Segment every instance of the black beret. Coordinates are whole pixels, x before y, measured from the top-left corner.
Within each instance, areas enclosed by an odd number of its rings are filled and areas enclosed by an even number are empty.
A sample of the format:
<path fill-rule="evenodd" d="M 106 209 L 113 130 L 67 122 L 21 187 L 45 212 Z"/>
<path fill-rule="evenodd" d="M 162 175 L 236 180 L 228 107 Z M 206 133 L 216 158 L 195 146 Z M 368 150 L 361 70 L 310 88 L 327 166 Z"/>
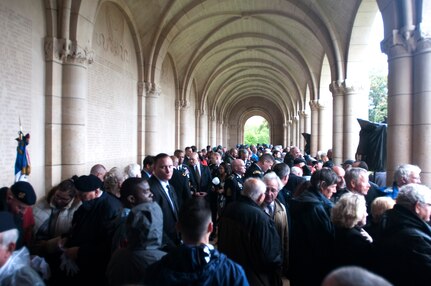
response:
<path fill-rule="evenodd" d="M 11 191 L 16 199 L 23 203 L 27 205 L 34 205 L 36 201 L 36 195 L 34 190 L 30 183 L 23 181 L 18 181 L 11 186 Z"/>
<path fill-rule="evenodd" d="M 0 213 L 0 233 L 3 232 L 13 229 L 15 229 L 17 228 L 14 222 L 14 220 L 12 215 L 10 212 L 2 211 Z"/>
<path fill-rule="evenodd" d="M 89 176 L 85 175 L 81 176 L 75 180 L 75 187 L 79 190 L 77 191 L 85 192 L 89 192 L 94 191 L 100 188 L 102 188 L 103 183 L 102 182 L 97 176 L 90 174 Z"/>

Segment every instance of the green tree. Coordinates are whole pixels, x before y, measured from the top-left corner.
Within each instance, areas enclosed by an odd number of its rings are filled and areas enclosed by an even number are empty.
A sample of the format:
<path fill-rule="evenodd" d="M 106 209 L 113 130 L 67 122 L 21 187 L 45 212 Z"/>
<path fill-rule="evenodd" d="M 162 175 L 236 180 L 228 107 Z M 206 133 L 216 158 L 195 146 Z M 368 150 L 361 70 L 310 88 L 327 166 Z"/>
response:
<path fill-rule="evenodd" d="M 269 140 L 269 125 L 267 121 L 263 120 L 262 122 L 257 124 L 248 122 L 247 121 L 244 127 L 244 143 L 249 145 L 253 144 L 262 143 L 270 143 Z"/>
<path fill-rule="evenodd" d="M 382 75 L 371 75 L 370 78 L 369 106 L 369 120 L 373 122 L 383 122 L 387 116 L 387 77 Z"/>

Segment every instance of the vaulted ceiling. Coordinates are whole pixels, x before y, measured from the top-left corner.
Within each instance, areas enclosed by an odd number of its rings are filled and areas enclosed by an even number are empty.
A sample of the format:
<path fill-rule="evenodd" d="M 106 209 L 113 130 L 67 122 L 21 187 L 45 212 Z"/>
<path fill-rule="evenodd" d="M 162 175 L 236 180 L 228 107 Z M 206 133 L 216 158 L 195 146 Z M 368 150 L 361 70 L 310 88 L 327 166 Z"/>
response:
<path fill-rule="evenodd" d="M 218 118 L 229 119 L 234 111 L 239 109 L 249 99 L 260 97 L 262 110 L 279 113 L 279 118 L 285 122 L 291 116 L 304 109 L 310 99 L 317 99 L 324 59 L 328 59 L 331 80 L 341 80 L 345 79 L 346 61 L 353 24 L 361 2 L 372 3 L 374 11 L 376 6 L 374 0 L 184 0 L 170 1 L 166 0 L 125 0 L 135 21 L 143 47 L 146 82 L 157 82 L 157 75 L 165 58 L 169 55 L 173 60 L 177 74 L 178 100 L 189 101 L 190 91 L 195 86 L 198 97 L 197 106 Z M 280 111 L 271 109 L 264 106 L 278 107 Z"/>

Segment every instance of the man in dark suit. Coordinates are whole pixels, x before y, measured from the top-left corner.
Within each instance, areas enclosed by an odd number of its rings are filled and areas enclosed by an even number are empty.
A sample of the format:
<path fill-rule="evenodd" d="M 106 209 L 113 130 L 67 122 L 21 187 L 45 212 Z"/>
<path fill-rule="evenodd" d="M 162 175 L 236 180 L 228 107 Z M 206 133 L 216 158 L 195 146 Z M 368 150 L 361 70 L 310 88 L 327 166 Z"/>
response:
<path fill-rule="evenodd" d="M 183 172 L 177 169 L 178 165 L 178 158 L 175 156 L 170 156 L 172 160 L 174 165 L 172 178 L 168 181 L 174 188 L 175 189 L 178 201 L 178 207 L 181 208 L 182 204 L 191 197 L 190 182 L 186 172 Z"/>
<path fill-rule="evenodd" d="M 195 192 L 207 193 L 208 195 L 211 191 L 212 184 L 212 178 L 211 173 L 208 166 L 205 166 L 200 163 L 198 153 L 192 153 L 189 160 L 190 178 L 192 186 Z"/>
<path fill-rule="evenodd" d="M 179 245 L 180 241 L 179 236 L 176 230 L 176 225 L 178 217 L 178 200 L 173 186 L 169 184 L 169 180 L 172 178 L 173 172 L 173 162 L 169 155 L 160 152 L 155 158 L 153 172 L 153 174 L 148 181 L 149 184 L 154 196 L 153 200 L 158 203 L 162 210 L 163 216 L 163 243 L 166 245 L 165 250 L 169 251 L 171 249 Z"/>
<path fill-rule="evenodd" d="M 189 161 L 190 175 L 190 179 L 194 192 L 197 192 L 201 194 L 205 194 L 210 206 L 212 214 L 212 220 L 215 226 L 217 225 L 217 201 L 218 193 L 214 189 L 212 183 L 212 179 L 211 172 L 208 166 L 205 166 L 200 163 L 198 153 L 191 153 Z M 211 239 L 215 238 L 216 232 L 216 226 L 211 236 Z"/>
<path fill-rule="evenodd" d="M 141 172 L 141 176 L 142 178 L 147 180 L 151 177 L 153 168 L 154 161 L 154 157 L 150 155 L 147 155 L 144 159 L 143 164 L 143 168 Z"/>

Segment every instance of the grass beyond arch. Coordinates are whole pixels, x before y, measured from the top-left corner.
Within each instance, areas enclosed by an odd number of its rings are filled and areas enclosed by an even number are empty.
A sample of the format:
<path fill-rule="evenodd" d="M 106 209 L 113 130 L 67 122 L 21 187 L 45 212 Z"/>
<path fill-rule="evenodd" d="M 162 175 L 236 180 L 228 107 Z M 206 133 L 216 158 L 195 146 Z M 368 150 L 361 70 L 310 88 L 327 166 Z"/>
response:
<path fill-rule="evenodd" d="M 270 143 L 269 140 L 269 124 L 267 120 L 261 116 L 251 116 L 246 122 L 244 126 L 244 143 L 249 145 L 253 144 L 262 143 L 260 144 L 266 143 Z"/>

